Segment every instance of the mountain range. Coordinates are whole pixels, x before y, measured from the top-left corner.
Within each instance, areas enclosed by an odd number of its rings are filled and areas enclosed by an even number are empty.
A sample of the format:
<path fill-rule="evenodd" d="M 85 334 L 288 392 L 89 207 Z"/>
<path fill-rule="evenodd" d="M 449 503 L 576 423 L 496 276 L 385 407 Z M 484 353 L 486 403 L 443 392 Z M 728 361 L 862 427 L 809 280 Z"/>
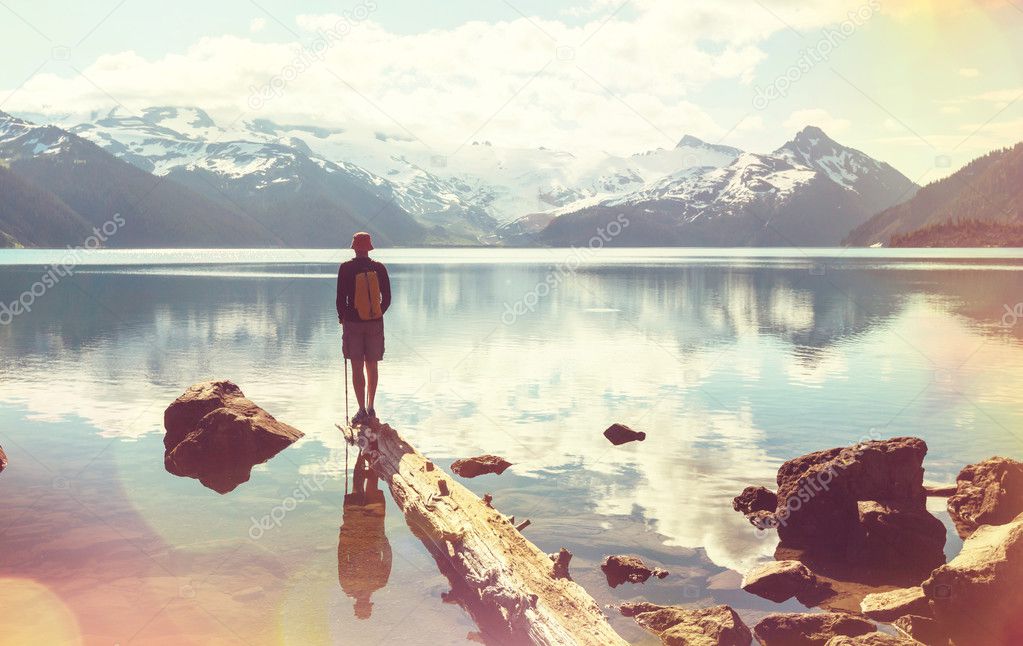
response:
<path fill-rule="evenodd" d="M 882 213 L 913 197 L 919 187 L 891 166 L 833 140 L 817 127 L 808 126 L 771 154 L 752 153 L 685 135 L 675 147 L 624 156 L 605 153 L 578 154 L 544 148 L 511 150 L 477 140 L 447 153 L 433 150 L 414 138 L 376 133 L 370 137 L 318 126 L 280 124 L 264 118 L 222 125 L 195 107 L 153 107 L 132 115 L 119 108 L 101 112 L 20 118 L 0 113 L 0 162 L 7 167 L 0 181 L 11 188 L 0 202 L 0 245 L 59 246 L 80 242 L 82 233 L 120 212 L 127 224 L 109 246 L 254 246 L 334 247 L 346 245 L 353 230 L 368 230 L 387 246 L 492 244 L 515 245 L 583 245 L 610 221 L 623 217 L 628 223 L 607 245 L 765 246 L 836 245 Z"/>

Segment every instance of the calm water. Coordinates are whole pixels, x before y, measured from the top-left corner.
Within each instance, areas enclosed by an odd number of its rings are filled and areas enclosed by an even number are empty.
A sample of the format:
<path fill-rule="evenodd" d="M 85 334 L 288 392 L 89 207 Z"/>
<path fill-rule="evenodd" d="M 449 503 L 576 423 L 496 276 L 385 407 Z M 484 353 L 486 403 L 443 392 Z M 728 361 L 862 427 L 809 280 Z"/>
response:
<path fill-rule="evenodd" d="M 996 454 L 1023 457 L 1023 263 L 1014 252 L 810 251 L 609 251 L 576 258 L 565 251 L 395 251 L 378 254 L 390 267 L 396 297 L 386 322 L 387 350 L 377 411 L 439 464 L 483 451 L 503 455 L 516 465 L 504 474 L 464 482 L 477 493 L 492 492 L 501 512 L 534 521 L 524 534 L 548 552 L 565 546 L 575 553 L 571 573 L 602 604 L 640 598 L 664 603 L 731 604 L 751 625 L 767 609 L 800 610 L 799 603 L 772 604 L 738 590 L 738 573 L 773 554 L 774 537 L 758 537 L 729 502 L 747 483 L 771 485 L 779 463 L 804 452 L 874 437 L 914 434 L 928 441 L 927 480 L 950 482 L 963 464 Z M 473 624 L 459 607 L 440 601 L 447 584 L 387 498 L 385 515 L 344 507 L 345 449 L 333 424 L 345 417 L 338 328 L 333 307 L 336 264 L 345 254 L 318 251 L 113 253 L 98 256 L 32 300 L 31 310 L 0 327 L 0 441 L 11 461 L 0 482 L 0 634 L 37 643 L 464 644 Z M 227 377 L 274 415 L 306 432 L 306 438 L 253 471 L 251 480 L 225 496 L 163 471 L 162 410 L 191 383 Z M 0 252 L 0 303 L 9 304 L 32 286 L 61 252 Z M 597 566 L 604 554 L 631 552 L 673 573 L 664 580 L 609 590 Z M 645 443 L 612 448 L 600 434 L 614 420 L 649 433 Z M 628 620 L 613 621 L 634 643 L 655 643 Z M 253 528 L 267 514 L 280 519 L 266 531 Z M 947 552 L 960 548 L 952 532 Z"/>

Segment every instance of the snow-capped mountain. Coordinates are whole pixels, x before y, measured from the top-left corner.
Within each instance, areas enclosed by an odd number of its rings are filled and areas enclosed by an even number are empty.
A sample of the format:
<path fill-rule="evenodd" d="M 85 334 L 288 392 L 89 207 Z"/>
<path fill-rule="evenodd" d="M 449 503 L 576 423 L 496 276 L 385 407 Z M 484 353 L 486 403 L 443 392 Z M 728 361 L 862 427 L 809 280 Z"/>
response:
<path fill-rule="evenodd" d="M 847 231 L 861 224 L 876 211 L 906 198 L 916 189 L 914 184 L 891 167 L 832 141 L 819 128 L 809 127 L 770 156 L 740 152 L 729 164 L 718 167 L 690 166 L 623 195 L 591 201 L 578 208 L 559 209 L 542 229 L 536 231 L 534 216 L 532 232 L 524 225 L 510 232 L 519 243 L 584 244 L 615 218 L 622 217 L 629 221 L 618 236 L 605 243 L 617 245 L 730 245 L 769 246 L 838 245 Z"/>
<path fill-rule="evenodd" d="M 809 126 L 797 134 L 794 138 L 773 153 L 791 162 L 826 173 L 832 181 L 859 194 L 864 204 L 871 213 L 879 212 L 899 202 L 910 199 L 919 187 L 888 164 L 874 159 L 858 150 L 843 146 L 830 138 L 819 127 Z"/>
<path fill-rule="evenodd" d="M 314 140 L 318 136 L 329 136 L 332 131 L 310 127 L 287 126 L 288 132 L 266 120 L 257 120 L 228 130 L 219 126 L 203 111 L 197 108 L 155 107 L 134 116 L 116 108 L 69 129 L 142 169 L 160 176 L 173 174 L 176 179 L 188 182 L 188 173 L 198 173 L 209 178 L 218 190 L 229 194 L 274 189 L 281 209 L 286 208 L 283 190 L 287 186 L 306 200 L 307 187 L 334 185 L 334 198 L 347 201 L 339 190 L 351 191 L 350 202 L 363 210 L 351 214 L 370 221 L 399 208 L 439 239 L 472 241 L 491 231 L 495 224 L 483 210 L 465 202 L 448 186 L 420 169 L 406 168 L 400 182 L 377 175 L 352 162 L 341 159 L 331 160 L 313 150 L 299 134 Z M 387 237 L 396 243 L 408 243 L 412 230 L 404 224 L 405 234 Z"/>

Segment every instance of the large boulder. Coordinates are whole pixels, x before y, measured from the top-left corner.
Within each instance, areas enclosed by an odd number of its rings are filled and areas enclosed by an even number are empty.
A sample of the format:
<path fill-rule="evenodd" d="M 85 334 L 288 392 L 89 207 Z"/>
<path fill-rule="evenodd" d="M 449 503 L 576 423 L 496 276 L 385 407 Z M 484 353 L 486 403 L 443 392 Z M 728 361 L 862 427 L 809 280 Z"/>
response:
<path fill-rule="evenodd" d="M 612 555 L 605 558 L 601 568 L 605 575 L 608 583 L 613 588 L 626 582 L 633 583 L 644 583 L 652 576 L 659 578 L 664 578 L 669 574 L 664 570 L 657 568 L 651 569 L 638 557 L 627 555 Z"/>
<path fill-rule="evenodd" d="M 663 644 L 670 646 L 749 646 L 752 639 L 751 632 L 734 610 L 725 604 L 706 608 L 690 608 L 675 606 L 662 607 L 633 615 L 637 623 L 660 638 Z"/>
<path fill-rule="evenodd" d="M 996 525 L 1008 523 L 1023 511 L 1023 463 L 1003 457 L 995 457 L 964 467 L 958 475 L 956 491 L 947 501 L 947 508 L 961 537 L 966 538 L 981 525 Z"/>
<path fill-rule="evenodd" d="M 741 494 L 733 499 L 733 509 L 747 515 L 756 512 L 774 512 L 777 508 L 778 498 L 774 492 L 762 486 L 749 486 L 744 489 Z"/>
<path fill-rule="evenodd" d="M 740 586 L 745 591 L 778 603 L 783 602 L 813 588 L 816 583 L 816 577 L 804 564 L 794 560 L 771 561 L 746 573 Z"/>
<path fill-rule="evenodd" d="M 933 615 L 957 644 L 1023 644 L 1023 595 L 1018 590 L 1023 577 L 1023 513 L 1007 524 L 980 526 L 964 543 L 960 554 L 947 564 L 938 567 L 921 586 L 928 599 Z"/>
<path fill-rule="evenodd" d="M 928 448 L 923 440 L 910 437 L 900 437 L 887 440 L 870 441 L 849 447 L 835 448 L 808 454 L 784 463 L 778 471 L 777 514 L 779 538 L 795 547 L 822 548 L 826 546 L 841 549 L 847 547 L 848 537 L 858 535 L 859 519 L 857 501 L 883 501 L 908 509 L 924 509 L 926 496 L 923 486 L 923 460 Z"/>
<path fill-rule="evenodd" d="M 245 397 L 235 384 L 223 381 L 198 384 L 191 387 L 165 411 L 165 469 L 175 475 L 199 479 L 204 485 L 222 494 L 228 492 L 249 479 L 252 466 L 266 461 L 304 435 L 300 431 L 279 421 Z"/>
<path fill-rule="evenodd" d="M 500 475 L 508 468 L 512 466 L 510 462 L 498 456 L 488 454 L 474 457 L 460 459 L 453 462 L 451 466 L 453 471 L 462 478 L 472 478 L 486 474 L 495 474 Z"/>
<path fill-rule="evenodd" d="M 0 447 L 0 473 L 7 467 L 8 461 L 7 456 L 2 447 Z"/>
<path fill-rule="evenodd" d="M 773 613 L 764 617 L 753 629 L 754 634 L 762 646 L 825 646 L 833 637 L 840 636 L 854 637 L 873 632 L 877 629 L 872 623 L 861 618 L 842 613 Z"/>
<path fill-rule="evenodd" d="M 860 603 L 860 608 L 864 615 L 873 620 L 889 623 L 905 615 L 929 616 L 930 612 L 928 600 L 921 587 L 917 586 L 909 588 L 903 588 L 882 592 L 867 594 Z"/>

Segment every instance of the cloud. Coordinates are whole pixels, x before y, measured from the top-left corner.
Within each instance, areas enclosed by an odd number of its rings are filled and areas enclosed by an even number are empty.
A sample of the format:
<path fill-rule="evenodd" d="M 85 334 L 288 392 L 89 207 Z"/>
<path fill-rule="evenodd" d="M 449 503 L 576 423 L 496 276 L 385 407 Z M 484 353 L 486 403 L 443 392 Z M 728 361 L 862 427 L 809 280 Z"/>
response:
<path fill-rule="evenodd" d="M 975 68 L 961 68 L 958 73 L 961 76 L 965 78 L 975 78 L 980 76 L 980 71 Z"/>
<path fill-rule="evenodd" d="M 71 105 L 84 112 L 111 107 L 112 98 L 134 113 L 150 105 L 200 105 L 219 119 L 252 118 L 292 119 L 413 137 L 444 153 L 471 138 L 485 138 L 503 146 L 579 148 L 588 146 L 623 153 L 673 144 L 683 131 L 709 138 L 723 135 L 734 123 L 723 123 L 687 98 L 713 82 L 747 82 L 766 55 L 761 43 L 789 26 L 804 30 L 840 21 L 856 2 L 816 0 L 767 12 L 757 1 L 706 4 L 689 0 L 674 3 L 634 0 L 628 10 L 611 15 L 605 2 L 593 6 L 603 10 L 581 24 L 534 17 L 495 22 L 470 21 L 454 27 L 411 34 L 393 33 L 373 21 L 376 4 L 366 2 L 345 15 L 300 15 L 294 20 L 304 42 L 256 42 L 250 38 L 225 35 L 202 38 L 183 51 L 153 59 L 128 51 L 106 54 L 82 69 L 84 76 L 46 72 L 33 77 L 12 98 L 4 109 L 38 113 L 66 112 Z M 255 19 L 250 27 L 263 29 Z"/>
<path fill-rule="evenodd" d="M 832 134 L 840 133 L 848 129 L 852 123 L 847 119 L 834 117 L 827 110 L 820 108 L 793 111 L 783 124 L 789 130 L 798 130 L 808 125 L 818 126 L 826 132 Z"/>

